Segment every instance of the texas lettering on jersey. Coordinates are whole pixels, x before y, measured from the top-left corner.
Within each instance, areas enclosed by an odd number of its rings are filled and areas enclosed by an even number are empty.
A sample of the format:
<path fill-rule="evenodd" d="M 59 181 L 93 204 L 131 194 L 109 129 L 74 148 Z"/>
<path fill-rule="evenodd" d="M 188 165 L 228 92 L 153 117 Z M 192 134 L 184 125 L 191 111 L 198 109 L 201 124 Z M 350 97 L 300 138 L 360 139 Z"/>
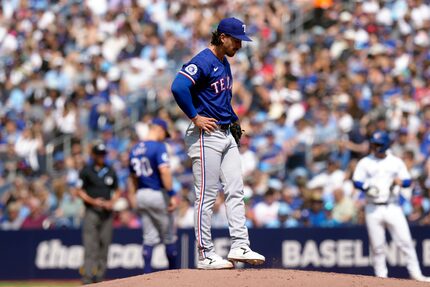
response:
<path fill-rule="evenodd" d="M 194 86 L 191 92 L 193 99 L 193 103 L 198 114 L 217 119 L 219 124 L 228 124 L 234 122 L 238 119 L 231 106 L 233 81 L 230 65 L 225 57 L 222 61 L 216 57 L 210 49 L 205 49 L 184 65 L 179 73 L 183 75 L 192 81 Z"/>
<path fill-rule="evenodd" d="M 232 83 L 229 76 L 220 79 L 210 84 L 210 85 L 214 90 L 216 94 L 218 94 L 228 89 L 231 90 L 232 88 Z"/>

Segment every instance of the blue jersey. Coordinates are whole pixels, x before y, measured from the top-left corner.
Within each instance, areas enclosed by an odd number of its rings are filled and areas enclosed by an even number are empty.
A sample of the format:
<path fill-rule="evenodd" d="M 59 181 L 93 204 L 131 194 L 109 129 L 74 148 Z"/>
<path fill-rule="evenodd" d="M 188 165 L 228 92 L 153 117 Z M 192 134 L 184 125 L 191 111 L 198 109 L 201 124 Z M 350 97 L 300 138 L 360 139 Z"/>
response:
<path fill-rule="evenodd" d="M 164 188 L 159 171 L 160 166 L 169 164 L 168 154 L 164 143 L 156 141 L 143 141 L 138 143 L 131 149 L 129 157 L 129 163 L 130 173 L 136 176 L 138 180 L 138 189 L 144 188 L 148 188 L 156 190 L 160 190 Z"/>
<path fill-rule="evenodd" d="M 203 116 L 217 119 L 219 124 L 228 124 L 237 121 L 238 117 L 234 112 L 231 105 L 233 80 L 230 65 L 225 57 L 221 62 L 208 47 L 191 59 L 188 63 L 184 64 L 179 73 L 185 76 L 192 81 L 194 85 L 191 90 L 193 104 L 198 114 Z"/>

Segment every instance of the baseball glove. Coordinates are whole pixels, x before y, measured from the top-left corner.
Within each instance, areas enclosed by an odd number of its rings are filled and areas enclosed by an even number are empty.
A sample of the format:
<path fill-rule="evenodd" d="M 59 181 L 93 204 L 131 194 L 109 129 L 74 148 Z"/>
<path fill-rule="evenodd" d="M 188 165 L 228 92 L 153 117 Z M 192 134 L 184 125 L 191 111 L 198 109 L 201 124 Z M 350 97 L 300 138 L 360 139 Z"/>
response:
<path fill-rule="evenodd" d="M 370 186 L 367 190 L 366 192 L 368 196 L 373 197 L 373 198 L 378 196 L 379 194 L 379 189 L 375 186 Z"/>
<path fill-rule="evenodd" d="M 242 135 L 244 131 L 243 129 L 242 131 L 240 124 L 236 122 L 230 125 L 230 131 L 236 142 L 238 147 L 240 147 L 240 140 Z"/>

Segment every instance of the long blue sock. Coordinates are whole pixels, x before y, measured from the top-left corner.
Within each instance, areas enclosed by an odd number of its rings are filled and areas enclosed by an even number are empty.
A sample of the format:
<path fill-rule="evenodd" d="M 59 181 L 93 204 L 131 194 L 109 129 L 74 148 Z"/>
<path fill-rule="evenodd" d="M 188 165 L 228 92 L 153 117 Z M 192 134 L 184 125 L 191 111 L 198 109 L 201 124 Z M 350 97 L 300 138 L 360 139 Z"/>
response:
<path fill-rule="evenodd" d="M 150 273 L 153 271 L 151 265 L 152 256 L 153 250 L 153 246 L 145 245 L 143 245 L 143 254 L 144 264 L 144 268 L 143 270 L 145 274 Z"/>
<path fill-rule="evenodd" d="M 165 247 L 166 251 L 166 255 L 169 263 L 169 269 L 177 269 L 177 258 L 178 254 L 177 245 L 176 243 L 171 243 L 173 244 L 167 244 Z"/>

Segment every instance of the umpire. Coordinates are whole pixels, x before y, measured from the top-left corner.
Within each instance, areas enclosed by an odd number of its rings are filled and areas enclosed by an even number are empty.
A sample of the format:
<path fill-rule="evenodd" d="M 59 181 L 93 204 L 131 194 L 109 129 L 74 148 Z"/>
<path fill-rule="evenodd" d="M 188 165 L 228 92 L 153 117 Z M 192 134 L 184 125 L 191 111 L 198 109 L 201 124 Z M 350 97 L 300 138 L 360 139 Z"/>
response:
<path fill-rule="evenodd" d="M 82 232 L 82 237 L 84 248 L 84 264 L 81 269 L 82 283 L 87 284 L 99 282 L 104 279 L 107 266 L 108 249 L 112 240 L 113 226 L 113 217 L 112 208 L 115 201 L 119 198 L 120 194 L 117 177 L 113 169 L 106 163 L 105 158 L 107 153 L 106 146 L 102 143 L 97 143 L 92 148 L 92 161 L 83 168 L 80 173 L 80 181 L 78 194 L 82 199 L 86 207 L 83 223 Z"/>

